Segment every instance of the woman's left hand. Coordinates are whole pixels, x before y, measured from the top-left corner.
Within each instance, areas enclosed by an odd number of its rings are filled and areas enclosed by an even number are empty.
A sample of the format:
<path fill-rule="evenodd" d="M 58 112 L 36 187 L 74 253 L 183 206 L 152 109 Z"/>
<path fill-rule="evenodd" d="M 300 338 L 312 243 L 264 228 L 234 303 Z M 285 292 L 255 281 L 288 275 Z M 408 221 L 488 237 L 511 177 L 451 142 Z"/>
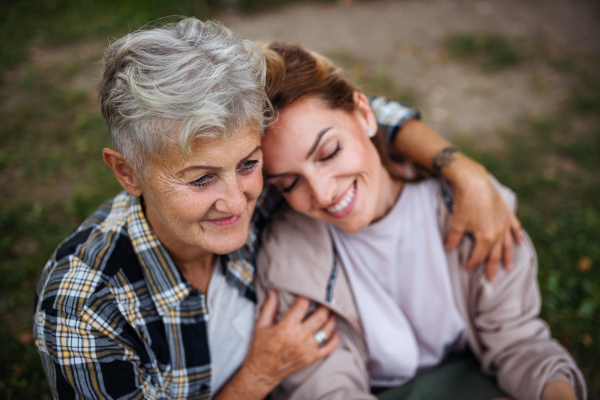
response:
<path fill-rule="evenodd" d="M 470 232 L 474 236 L 475 245 L 466 266 L 466 270 L 471 270 L 487 259 L 486 266 L 486 276 L 489 281 L 493 281 L 497 272 L 500 260 L 507 269 L 511 269 L 513 258 L 513 249 L 514 243 L 520 244 L 523 239 L 520 222 L 502 199 L 496 190 L 486 170 L 480 164 L 461 154 L 457 154 L 457 161 L 452 165 L 453 169 L 460 168 L 461 174 L 460 179 L 451 180 L 455 187 L 455 201 L 450 230 L 445 242 L 446 250 L 457 246 L 466 232 Z"/>

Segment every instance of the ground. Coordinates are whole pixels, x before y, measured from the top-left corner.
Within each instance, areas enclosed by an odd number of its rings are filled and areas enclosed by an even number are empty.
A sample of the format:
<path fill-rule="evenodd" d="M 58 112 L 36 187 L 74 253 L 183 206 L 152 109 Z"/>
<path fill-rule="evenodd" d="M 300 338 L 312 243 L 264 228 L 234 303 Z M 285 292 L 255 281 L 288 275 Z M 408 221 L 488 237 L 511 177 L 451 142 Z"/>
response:
<path fill-rule="evenodd" d="M 476 66 L 449 60 L 444 44 L 449 35 L 458 34 L 497 35 L 518 43 L 527 42 L 529 47 L 541 46 L 542 40 L 548 51 L 558 54 L 583 53 L 600 54 L 600 27 L 598 9 L 590 2 L 529 0 L 463 1 L 372 1 L 347 4 L 301 5 L 251 16 L 227 16 L 222 21 L 244 37 L 268 42 L 274 40 L 295 41 L 311 49 L 333 56 L 351 57 L 362 67 L 373 73 L 385 74 L 399 90 L 407 90 L 418 97 L 424 121 L 446 136 L 469 134 L 488 138 L 501 128 L 515 129 L 515 122 L 524 116 L 541 115 L 560 106 L 569 87 L 569 77 L 559 74 L 543 60 L 522 63 L 514 68 L 490 73 Z M 526 48 L 531 54 L 536 48 Z"/>

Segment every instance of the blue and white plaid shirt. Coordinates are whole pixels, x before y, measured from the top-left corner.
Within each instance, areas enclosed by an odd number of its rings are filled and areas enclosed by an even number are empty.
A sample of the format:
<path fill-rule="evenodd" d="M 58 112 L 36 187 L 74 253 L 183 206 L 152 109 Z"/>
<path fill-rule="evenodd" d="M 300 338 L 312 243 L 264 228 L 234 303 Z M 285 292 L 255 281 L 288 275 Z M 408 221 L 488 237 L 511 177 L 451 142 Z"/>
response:
<path fill-rule="evenodd" d="M 36 310 L 34 316 L 34 338 L 54 397 L 62 399 L 198 399 L 211 398 L 213 394 L 210 350 L 208 345 L 205 295 L 194 288 L 186 281 L 152 230 L 144 214 L 140 199 L 123 192 L 104 204 L 59 246 L 44 268 L 37 290 Z M 281 195 L 268 185 L 261 194 L 250 225 L 248 239 L 242 248 L 221 257 L 220 268 L 228 283 L 239 290 L 239 294 L 255 301 L 254 266 L 262 229 L 281 201 Z M 404 122 L 418 116 L 418 111 L 377 96 L 370 101 L 379 125 L 388 141 L 392 142 Z"/>

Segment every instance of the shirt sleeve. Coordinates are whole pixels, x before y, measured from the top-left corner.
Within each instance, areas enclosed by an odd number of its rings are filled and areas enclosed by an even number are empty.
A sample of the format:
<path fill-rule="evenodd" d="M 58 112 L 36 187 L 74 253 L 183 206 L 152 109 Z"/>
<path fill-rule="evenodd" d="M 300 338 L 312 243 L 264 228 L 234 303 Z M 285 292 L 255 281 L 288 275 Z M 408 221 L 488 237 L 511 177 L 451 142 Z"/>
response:
<path fill-rule="evenodd" d="M 69 301 L 76 299 L 77 287 L 71 287 L 72 292 L 61 291 L 56 285 L 46 288 L 51 294 L 40 299 L 40 303 L 34 315 L 34 338 L 54 399 L 156 399 L 160 390 L 159 373 L 152 373 L 152 360 L 142 360 L 143 355 L 147 354 L 142 341 L 136 332 L 120 313 L 115 304 L 107 299 L 108 288 L 103 284 L 100 292 L 92 293 L 88 300 L 99 306 L 93 310 L 84 304 L 79 307 L 68 307 Z M 83 286 L 90 281 L 78 280 Z"/>
<path fill-rule="evenodd" d="M 151 377 L 143 368 L 139 359 L 129 346 L 106 335 L 81 319 L 63 312 L 37 311 L 35 319 L 35 341 L 54 399 L 142 399 L 156 399 L 158 390 L 151 381 Z"/>
<path fill-rule="evenodd" d="M 420 113 L 417 109 L 408 106 L 398 102 L 392 101 L 382 96 L 369 98 L 370 104 L 378 124 L 378 127 L 384 136 L 388 144 L 393 144 L 398 133 L 404 124 L 411 119 L 415 119 L 419 120 L 421 118 Z"/>

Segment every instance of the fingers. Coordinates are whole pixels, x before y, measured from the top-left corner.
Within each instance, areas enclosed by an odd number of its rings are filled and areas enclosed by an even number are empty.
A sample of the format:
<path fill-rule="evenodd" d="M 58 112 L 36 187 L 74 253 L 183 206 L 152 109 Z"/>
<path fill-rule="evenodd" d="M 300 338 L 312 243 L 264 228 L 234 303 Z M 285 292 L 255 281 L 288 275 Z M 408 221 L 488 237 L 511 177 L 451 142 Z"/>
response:
<path fill-rule="evenodd" d="M 514 245 L 512 233 L 507 232 L 504 239 L 503 244 L 503 257 L 504 267 L 508 270 L 512 269 L 513 256 L 514 248 L 513 250 Z"/>
<path fill-rule="evenodd" d="M 323 327 L 327 324 L 331 314 L 330 310 L 323 306 L 320 306 L 311 316 L 304 321 L 303 326 L 306 329 L 310 332 L 315 332 L 318 330 L 323 330 Z"/>
<path fill-rule="evenodd" d="M 281 319 L 280 323 L 286 325 L 293 324 L 297 324 L 301 322 L 304 318 L 309 309 L 310 305 L 310 301 L 305 298 L 301 297 L 297 297 L 285 316 Z"/>
<path fill-rule="evenodd" d="M 340 342 L 340 337 L 338 332 L 334 332 L 326 343 L 317 350 L 316 357 L 315 361 L 326 357 L 333 352 Z"/>
<path fill-rule="evenodd" d="M 257 327 L 267 327 L 273 325 L 274 319 L 276 314 L 278 303 L 278 297 L 276 291 L 272 289 L 268 289 L 268 297 L 263 306 L 259 319 L 257 323 Z"/>
<path fill-rule="evenodd" d="M 499 242 L 494 245 L 491 252 L 486 264 L 486 276 L 489 282 L 493 282 L 496 276 L 498 270 L 498 266 L 502 253 L 503 243 Z"/>
<path fill-rule="evenodd" d="M 454 222 L 458 221 L 457 216 L 452 216 L 450 231 L 446 239 L 445 248 L 447 251 L 457 246 L 460 242 L 465 233 L 464 225 L 460 222 Z"/>
<path fill-rule="evenodd" d="M 490 245 L 489 243 L 484 243 L 484 241 L 478 238 L 476 238 L 474 247 L 470 257 L 466 264 L 465 268 L 467 271 L 471 271 L 485 259 L 488 253 Z"/>
<path fill-rule="evenodd" d="M 517 244 L 521 244 L 523 241 L 523 235 L 521 223 L 514 213 L 511 212 L 509 218 L 510 230 Z"/>
<path fill-rule="evenodd" d="M 334 332 L 335 327 L 336 323 L 336 319 L 335 315 L 332 314 L 327 320 L 326 322 L 319 330 L 325 333 L 329 339 L 331 338 Z"/>

